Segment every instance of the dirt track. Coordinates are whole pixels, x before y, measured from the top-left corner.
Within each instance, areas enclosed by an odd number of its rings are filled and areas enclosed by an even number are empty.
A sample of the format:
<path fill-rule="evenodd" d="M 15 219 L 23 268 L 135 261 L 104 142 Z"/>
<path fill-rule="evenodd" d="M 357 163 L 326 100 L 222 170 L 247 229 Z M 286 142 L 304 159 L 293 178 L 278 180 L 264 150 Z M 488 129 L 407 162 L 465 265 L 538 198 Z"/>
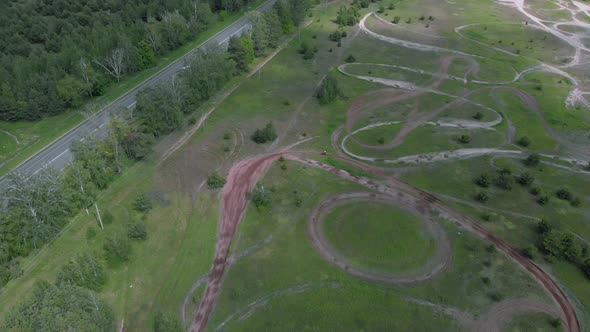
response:
<path fill-rule="evenodd" d="M 409 284 L 421 282 L 428 280 L 442 272 L 451 264 L 451 248 L 449 240 L 444 230 L 441 226 L 432 219 L 434 217 L 423 204 L 421 205 L 409 195 L 403 195 L 391 196 L 382 194 L 365 192 L 355 192 L 336 195 L 329 198 L 320 203 L 312 212 L 309 218 L 308 229 L 308 234 L 313 245 L 326 260 L 353 275 L 366 280 L 386 284 Z M 336 207 L 352 202 L 358 201 L 375 201 L 387 204 L 395 203 L 395 205 L 419 216 L 425 228 L 437 242 L 437 249 L 435 255 L 422 267 L 415 271 L 401 272 L 390 272 L 362 268 L 352 264 L 333 247 L 326 238 L 322 226 L 323 218 Z"/>
<path fill-rule="evenodd" d="M 486 230 L 476 222 L 449 207 L 432 194 L 405 183 L 391 176 L 386 176 L 386 182 L 382 183 L 352 175 L 345 171 L 317 161 L 289 154 L 286 158 L 319 168 L 383 194 L 394 197 L 400 194 L 409 194 L 427 206 L 432 211 L 436 211 L 440 217 L 457 223 L 467 230 L 475 234 L 486 241 L 492 243 L 497 249 L 530 273 L 539 284 L 549 293 L 561 310 L 560 316 L 566 323 L 569 332 L 577 332 L 581 331 L 574 306 L 554 279 L 538 265 L 520 254 L 520 252 L 501 239 Z M 342 158 L 342 160 L 351 162 L 360 167 L 375 174 L 383 176 L 379 171 L 361 163 Z"/>
<path fill-rule="evenodd" d="M 230 246 L 239 224 L 246 212 L 249 199 L 248 195 L 254 188 L 257 182 L 263 175 L 273 162 L 286 152 L 278 152 L 271 154 L 265 155 L 243 160 L 238 163 L 231 168 L 227 181 L 223 191 L 222 206 L 215 257 L 209 274 L 205 291 L 200 303 L 199 308 L 192 322 L 190 332 L 200 332 L 205 330 L 210 314 L 214 307 L 221 285 L 223 275 L 227 266 L 227 260 Z"/>

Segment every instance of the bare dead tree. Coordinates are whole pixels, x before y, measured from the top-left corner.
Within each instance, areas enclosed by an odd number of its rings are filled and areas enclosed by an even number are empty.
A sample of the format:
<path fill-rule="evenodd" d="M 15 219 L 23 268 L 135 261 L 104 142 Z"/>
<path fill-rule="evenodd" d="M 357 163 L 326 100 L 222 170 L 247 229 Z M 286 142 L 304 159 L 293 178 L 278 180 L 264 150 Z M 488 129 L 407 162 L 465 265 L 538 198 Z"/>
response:
<path fill-rule="evenodd" d="M 112 76 L 119 82 L 121 78 L 125 72 L 127 68 L 127 53 L 125 49 L 121 48 L 114 48 L 108 56 L 106 56 L 102 62 L 94 58 L 94 62 L 100 66 Z"/>
<path fill-rule="evenodd" d="M 146 38 L 147 42 L 148 41 L 154 52 L 158 53 L 160 49 L 161 45 L 161 41 L 160 36 L 156 30 L 152 28 L 148 28 Z"/>
<path fill-rule="evenodd" d="M 26 227 L 24 242 L 31 240 L 33 247 L 37 247 L 43 243 L 58 231 L 67 213 L 63 196 L 61 182 L 57 173 L 50 169 L 42 169 L 40 172 L 32 176 L 21 172 L 11 174 L 6 187 L 6 196 L 9 202 L 9 209 L 17 209 L 24 227 Z"/>

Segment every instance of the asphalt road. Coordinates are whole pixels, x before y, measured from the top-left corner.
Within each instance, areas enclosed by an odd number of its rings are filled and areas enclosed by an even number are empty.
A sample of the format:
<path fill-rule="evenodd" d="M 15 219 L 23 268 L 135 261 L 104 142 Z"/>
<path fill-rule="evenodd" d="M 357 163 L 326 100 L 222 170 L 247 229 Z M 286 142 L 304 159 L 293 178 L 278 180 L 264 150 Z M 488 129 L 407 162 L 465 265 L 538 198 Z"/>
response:
<path fill-rule="evenodd" d="M 197 51 L 215 47 L 226 44 L 231 37 L 250 28 L 248 17 L 244 16 L 237 21 L 161 71 L 151 77 L 129 92 L 90 117 L 85 121 L 56 140 L 15 168 L 11 172 L 21 172 L 31 176 L 37 173 L 45 167 L 49 167 L 61 172 L 72 162 L 72 155 L 70 148 L 73 142 L 84 140 L 87 137 L 104 138 L 108 133 L 108 124 L 112 116 L 125 108 L 130 109 L 134 108 L 136 104 L 136 95 L 145 88 L 152 87 L 168 80 L 182 70 L 185 65 L 185 60 Z M 261 12 L 269 10 L 277 0 L 269 0 L 255 10 Z M 4 176 L 0 181 L 0 193 L 6 184 L 6 180 Z"/>

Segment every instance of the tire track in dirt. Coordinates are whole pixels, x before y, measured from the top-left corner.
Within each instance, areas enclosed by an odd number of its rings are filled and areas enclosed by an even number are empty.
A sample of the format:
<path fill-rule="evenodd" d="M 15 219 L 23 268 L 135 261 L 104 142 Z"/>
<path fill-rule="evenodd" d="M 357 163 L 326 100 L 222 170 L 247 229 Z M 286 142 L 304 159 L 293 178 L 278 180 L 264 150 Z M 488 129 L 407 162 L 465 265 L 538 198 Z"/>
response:
<path fill-rule="evenodd" d="M 313 245 L 323 258 L 329 262 L 356 277 L 373 282 L 396 285 L 417 283 L 429 280 L 441 273 L 450 265 L 452 258 L 450 242 L 444 230 L 440 225 L 433 220 L 434 216 L 430 214 L 427 208 L 408 195 L 400 194 L 395 196 L 366 192 L 354 192 L 341 194 L 330 197 L 323 201 L 312 211 L 308 223 L 308 235 Z M 393 204 L 413 214 L 418 216 L 423 225 L 430 235 L 436 240 L 437 246 L 435 254 L 430 258 L 426 264 L 416 270 L 404 272 L 389 272 L 363 268 L 353 264 L 330 244 L 326 237 L 322 226 L 324 217 L 336 207 L 359 201 L 381 202 L 389 205 Z"/>
<path fill-rule="evenodd" d="M 501 252 L 528 272 L 547 292 L 561 309 L 560 317 L 565 321 L 569 332 L 581 332 L 580 326 L 574 306 L 553 277 L 538 265 L 524 256 L 516 249 L 503 240 L 489 232 L 476 222 L 456 211 L 442 202 L 433 194 L 410 185 L 394 177 L 385 175 L 368 165 L 345 158 L 339 158 L 344 161 L 349 162 L 385 179 L 385 183 L 353 175 L 348 172 L 315 160 L 293 155 L 287 155 L 286 158 L 321 169 L 380 193 L 391 196 L 402 194 L 408 194 L 424 203 L 432 212 L 436 212 L 442 218 L 456 223 L 486 241 L 492 244 Z"/>
<path fill-rule="evenodd" d="M 269 168 L 273 162 L 287 152 L 283 151 L 276 153 L 258 156 L 240 161 L 231 168 L 222 196 L 222 204 L 220 222 L 218 230 L 218 237 L 213 265 L 209 273 L 206 288 L 190 328 L 190 332 L 199 332 L 204 331 L 220 290 L 222 281 L 227 264 L 228 255 L 231 243 L 239 224 L 246 213 L 249 197 L 257 182 Z"/>

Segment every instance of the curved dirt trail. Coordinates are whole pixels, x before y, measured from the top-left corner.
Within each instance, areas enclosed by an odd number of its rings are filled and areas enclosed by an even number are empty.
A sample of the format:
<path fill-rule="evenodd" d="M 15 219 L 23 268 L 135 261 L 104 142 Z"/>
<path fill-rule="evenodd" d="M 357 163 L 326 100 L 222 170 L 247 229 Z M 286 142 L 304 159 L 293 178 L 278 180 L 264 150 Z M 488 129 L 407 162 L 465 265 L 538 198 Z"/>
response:
<path fill-rule="evenodd" d="M 560 312 L 552 305 L 546 304 L 534 299 L 528 298 L 517 298 L 513 299 L 508 299 L 492 305 L 484 315 L 474 323 L 472 330 L 480 332 L 499 332 L 511 322 L 514 317 L 520 314 L 531 313 L 544 313 L 554 317 L 561 317 Z"/>
<path fill-rule="evenodd" d="M 431 279 L 449 267 L 452 257 L 450 242 L 444 230 L 433 218 L 426 207 L 418 202 L 408 195 L 401 195 L 393 196 L 369 192 L 354 192 L 336 195 L 328 198 L 320 203 L 311 213 L 308 224 L 308 235 L 313 245 L 323 258 L 340 268 L 353 276 L 373 282 L 398 285 L 423 282 Z M 394 205 L 418 216 L 429 234 L 436 240 L 437 245 L 436 252 L 423 266 L 411 271 L 397 272 L 388 272 L 365 268 L 352 264 L 332 246 L 326 238 L 322 225 L 324 217 L 335 208 L 350 203 L 359 201 L 368 201 Z"/>
<path fill-rule="evenodd" d="M 220 222 L 218 229 L 218 237 L 213 265 L 209 273 L 206 288 L 198 309 L 190 328 L 190 332 L 201 332 L 205 330 L 210 314 L 213 309 L 220 290 L 223 275 L 228 264 L 227 259 L 231 243 L 240 222 L 243 218 L 246 212 L 249 200 L 248 195 L 254 188 L 257 182 L 269 168 L 273 162 L 286 152 L 284 151 L 243 160 L 231 168 L 227 181 L 223 191 L 222 206 Z"/>
<path fill-rule="evenodd" d="M 580 326 L 574 306 L 551 275 L 546 272 L 534 262 L 526 258 L 516 249 L 503 240 L 489 232 L 476 222 L 443 203 L 437 197 L 430 193 L 403 182 L 394 177 L 385 175 L 379 170 L 365 164 L 346 158 L 339 158 L 345 162 L 349 162 L 385 179 L 386 183 L 378 182 L 373 180 L 352 175 L 348 172 L 317 161 L 294 155 L 287 155 L 286 158 L 306 164 L 326 171 L 380 193 L 394 197 L 400 194 L 408 194 L 420 201 L 432 211 L 438 213 L 438 217 L 457 223 L 467 230 L 493 245 L 502 253 L 526 270 L 547 292 L 561 309 L 560 315 L 565 322 L 569 332 L 581 332 Z"/>

